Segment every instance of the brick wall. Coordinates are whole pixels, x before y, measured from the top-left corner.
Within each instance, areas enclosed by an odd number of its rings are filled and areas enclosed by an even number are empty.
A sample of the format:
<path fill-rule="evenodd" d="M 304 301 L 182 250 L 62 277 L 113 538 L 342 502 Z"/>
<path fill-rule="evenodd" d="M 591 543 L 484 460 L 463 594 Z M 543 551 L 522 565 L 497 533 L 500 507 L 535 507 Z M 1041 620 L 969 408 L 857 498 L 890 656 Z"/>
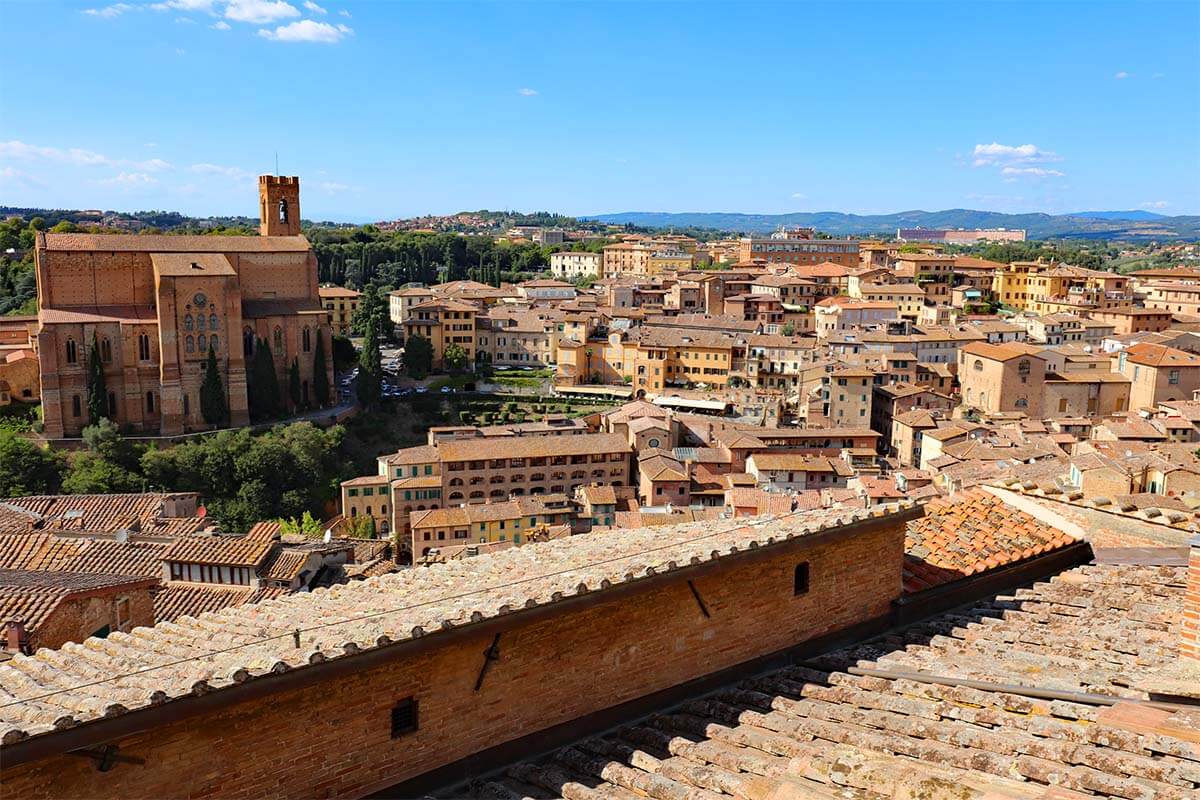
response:
<path fill-rule="evenodd" d="M 227 706 L 118 740 L 121 755 L 144 759 L 144 765 L 121 763 L 108 773 L 99 773 L 87 758 L 56 756 L 5 770 L 0 776 L 8 796 L 28 799 L 57 797 L 130 798 L 175 796 L 204 797 L 352 797 L 378 790 L 503 743 L 888 613 L 900 590 L 904 524 L 885 522 L 844 538 L 812 537 L 782 544 L 770 555 L 732 559 L 693 580 L 712 617 L 704 617 L 683 577 L 523 624 L 519 621 L 499 636 L 500 659 L 492 664 L 478 693 L 473 688 L 494 633 L 486 630 L 445 640 L 447 644 L 334 679 Z M 419 700 L 420 730 L 391 739 L 390 712 L 396 702 L 412 696 Z M 809 563 L 809 593 L 794 596 L 794 568 L 800 561 Z"/>
<path fill-rule="evenodd" d="M 69 598 L 59 603 L 52 613 L 40 624 L 31 638 L 31 645 L 35 648 L 59 648 L 67 642 L 81 642 L 106 626 L 111 630 L 117 630 L 118 625 L 116 603 L 119 598 L 127 598 L 129 602 L 127 611 L 121 621 L 125 630 L 154 624 L 153 602 L 149 584 L 134 589 L 122 587 L 116 590 L 99 592 Z"/>

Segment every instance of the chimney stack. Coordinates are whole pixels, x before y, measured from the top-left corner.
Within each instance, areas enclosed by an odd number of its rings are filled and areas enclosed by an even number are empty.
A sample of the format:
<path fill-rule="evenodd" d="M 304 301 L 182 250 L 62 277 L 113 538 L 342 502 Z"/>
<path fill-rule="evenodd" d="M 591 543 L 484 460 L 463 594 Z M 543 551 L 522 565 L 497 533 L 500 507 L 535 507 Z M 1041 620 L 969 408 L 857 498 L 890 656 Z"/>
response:
<path fill-rule="evenodd" d="M 29 651 L 28 637 L 23 619 L 10 619 L 5 622 L 5 649 L 11 652 L 15 653 L 19 652 L 28 655 Z"/>

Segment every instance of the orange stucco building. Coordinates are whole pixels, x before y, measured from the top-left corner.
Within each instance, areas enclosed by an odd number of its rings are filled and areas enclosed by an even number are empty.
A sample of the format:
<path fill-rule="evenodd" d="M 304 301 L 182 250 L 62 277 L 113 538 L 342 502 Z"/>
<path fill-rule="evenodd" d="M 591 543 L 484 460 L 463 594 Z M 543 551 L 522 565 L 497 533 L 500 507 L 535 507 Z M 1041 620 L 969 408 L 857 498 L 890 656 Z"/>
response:
<path fill-rule="evenodd" d="M 229 423 L 236 427 L 248 423 L 247 365 L 259 340 L 268 342 L 283 387 L 293 358 L 298 362 L 304 396 L 314 403 L 313 370 L 317 339 L 323 342 L 327 376 L 332 386 L 332 361 L 328 319 L 318 295 L 316 258 L 300 229 L 299 178 L 262 175 L 259 184 L 261 215 L 260 236 L 37 234 L 36 255 L 39 308 L 38 345 L 46 435 L 51 439 L 77 436 L 90 422 L 86 397 L 88 352 L 95 346 L 103 364 L 110 416 L 115 423 L 141 433 L 172 435 L 204 427 L 199 398 L 208 350 L 214 350 L 229 405 Z"/>

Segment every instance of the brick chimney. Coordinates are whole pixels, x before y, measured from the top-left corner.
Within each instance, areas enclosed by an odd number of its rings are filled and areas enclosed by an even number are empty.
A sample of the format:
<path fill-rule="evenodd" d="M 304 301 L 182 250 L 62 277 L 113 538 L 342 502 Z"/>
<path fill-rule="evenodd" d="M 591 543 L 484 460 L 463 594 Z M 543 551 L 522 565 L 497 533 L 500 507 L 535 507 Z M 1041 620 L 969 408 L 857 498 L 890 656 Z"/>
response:
<path fill-rule="evenodd" d="M 5 648 L 8 652 L 29 654 L 29 649 L 28 637 L 23 620 L 14 618 L 5 621 Z"/>
<path fill-rule="evenodd" d="M 1182 635 L 1180 647 L 1181 657 L 1200 666 L 1200 534 L 1196 534 L 1189 542 L 1190 548 L 1183 614 Z"/>

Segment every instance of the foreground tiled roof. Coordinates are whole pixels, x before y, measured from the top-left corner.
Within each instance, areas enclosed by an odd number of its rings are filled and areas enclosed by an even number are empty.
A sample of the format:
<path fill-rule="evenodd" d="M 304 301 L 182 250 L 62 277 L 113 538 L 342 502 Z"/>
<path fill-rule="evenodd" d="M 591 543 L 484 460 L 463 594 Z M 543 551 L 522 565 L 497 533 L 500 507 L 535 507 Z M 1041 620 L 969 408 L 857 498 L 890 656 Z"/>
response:
<path fill-rule="evenodd" d="M 155 620 L 157 624 L 174 622 L 182 618 L 195 618 L 207 613 L 259 602 L 284 595 L 289 590 L 279 587 L 259 587 L 195 583 L 180 581 L 170 581 L 154 597 Z"/>
<path fill-rule="evenodd" d="M 1127 684 L 1140 667 L 1161 666 L 1179 657 L 1176 645 L 1185 577 L 1182 568 L 1093 566 L 1069 571 L 1048 582 L 955 611 L 874 640 L 734 684 L 666 711 L 448 792 L 446 796 L 469 794 L 481 798 L 831 798 L 1080 798 L 1097 795 L 1154 800 L 1193 799 L 1200 784 L 1200 712 L 1169 711 L 1138 704 L 1147 694 Z M 1128 698 L 1113 705 L 1033 698 L 1019 691 L 1021 685 Z M 986 681 L 986 689 L 928 682 L 920 674 Z M 889 670 L 885 675 L 854 675 L 849 670 Z"/>
<path fill-rule="evenodd" d="M 905 546 L 904 587 L 906 592 L 916 592 L 1063 548 L 1078 541 L 1071 533 L 1056 528 L 1009 504 L 982 487 L 954 497 L 933 499 L 925 507 L 925 517 L 908 523 Z"/>
<path fill-rule="evenodd" d="M 373 578 L 207 614 L 109 636 L 27 656 L 18 655 L 0 667 L 0 743 L 10 743 L 72 725 L 268 675 L 426 635 L 476 621 L 639 580 L 671 570 L 860 521 L 880 519 L 904 508 L 892 506 L 869 511 L 840 509 L 743 520 L 709 521 L 666 527 L 617 530 L 603 536 L 577 536 Z M 294 632 L 300 631 L 300 647 L 294 646 Z"/>

